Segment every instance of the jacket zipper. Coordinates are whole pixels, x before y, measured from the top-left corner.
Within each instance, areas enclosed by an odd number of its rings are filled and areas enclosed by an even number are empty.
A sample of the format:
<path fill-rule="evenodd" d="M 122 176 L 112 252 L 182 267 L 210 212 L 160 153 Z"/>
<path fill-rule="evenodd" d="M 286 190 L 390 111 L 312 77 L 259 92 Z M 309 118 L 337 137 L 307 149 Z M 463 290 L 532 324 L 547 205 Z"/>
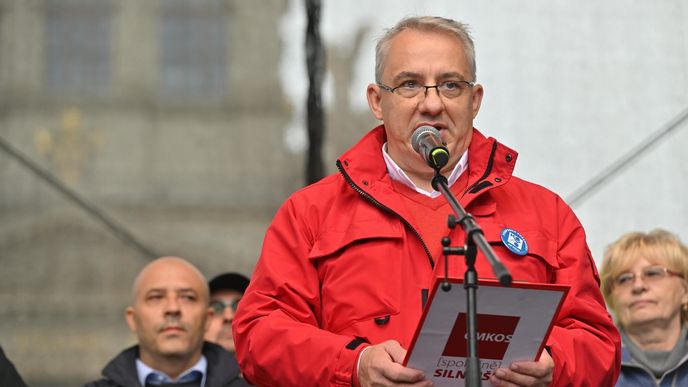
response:
<path fill-rule="evenodd" d="M 422 244 L 423 248 L 426 253 L 432 269 L 434 269 L 434 261 L 431 254 L 419 232 L 402 216 L 393 210 L 381 203 L 354 183 L 350 176 L 346 173 L 339 160 L 337 160 L 336 165 L 342 175 L 349 185 L 366 200 L 368 201 L 378 208 L 399 218 L 405 226 L 409 228 Z"/>

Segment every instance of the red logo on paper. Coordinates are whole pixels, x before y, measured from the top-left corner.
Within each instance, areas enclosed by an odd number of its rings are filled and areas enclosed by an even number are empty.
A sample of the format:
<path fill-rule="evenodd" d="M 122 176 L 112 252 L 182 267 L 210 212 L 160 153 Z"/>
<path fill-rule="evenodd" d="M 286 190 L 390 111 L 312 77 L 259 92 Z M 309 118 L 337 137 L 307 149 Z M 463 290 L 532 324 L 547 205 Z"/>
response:
<path fill-rule="evenodd" d="M 487 359 L 502 360 L 518 323 L 521 317 L 510 316 L 479 314 L 477 316 L 478 340 L 478 357 Z M 467 344 L 466 319 L 467 315 L 464 313 L 459 313 L 444 349 L 442 356 L 463 357 L 467 357 Z"/>

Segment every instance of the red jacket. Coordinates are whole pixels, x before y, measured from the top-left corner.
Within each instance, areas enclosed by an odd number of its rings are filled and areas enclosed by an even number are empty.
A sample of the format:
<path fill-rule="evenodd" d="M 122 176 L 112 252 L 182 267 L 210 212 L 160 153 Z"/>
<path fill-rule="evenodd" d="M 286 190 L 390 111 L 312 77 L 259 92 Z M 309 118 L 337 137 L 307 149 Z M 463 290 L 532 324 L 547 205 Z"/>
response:
<path fill-rule="evenodd" d="M 284 386 L 351 385 L 358 355 L 365 345 L 357 345 L 359 337 L 373 344 L 395 338 L 407 349 L 422 312 L 422 290 L 430 288 L 435 276 L 443 276 L 443 261 L 431 253 L 392 187 L 381 152 L 386 135 L 381 125 L 370 132 L 336 162 L 341 173 L 332 175 L 293 194 L 279 210 L 266 234 L 262 251 L 249 287 L 243 297 L 234 322 L 237 356 L 246 379 L 257 385 Z M 612 386 L 618 374 L 620 361 L 620 340 L 598 288 L 598 273 L 586 243 L 584 230 L 573 212 L 558 196 L 542 187 L 512 176 L 517 153 L 474 130 L 468 153 L 468 188 L 458 197 L 464 208 L 475 217 L 495 251 L 517 281 L 563 284 L 572 286 L 548 342 L 555 365 L 553 386 Z M 527 256 L 517 256 L 501 243 L 500 232 L 505 226 L 517 230 L 527 241 L 529 250 Z M 463 278 L 465 267 L 463 257 L 450 257 L 450 277 Z M 481 278 L 494 277 L 486 259 L 479 254 L 476 261 L 477 272 Z M 463 232 L 458 226 L 452 235 L 452 241 L 463 241 Z"/>

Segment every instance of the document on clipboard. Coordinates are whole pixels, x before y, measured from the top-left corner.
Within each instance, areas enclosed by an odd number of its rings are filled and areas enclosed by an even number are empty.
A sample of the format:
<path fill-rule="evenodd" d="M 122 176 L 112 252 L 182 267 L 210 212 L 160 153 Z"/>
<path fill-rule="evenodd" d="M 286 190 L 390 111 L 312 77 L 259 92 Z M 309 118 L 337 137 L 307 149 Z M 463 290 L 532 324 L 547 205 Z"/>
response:
<path fill-rule="evenodd" d="M 509 287 L 503 287 L 495 280 L 480 280 L 477 292 L 477 313 L 478 355 L 480 359 L 480 375 L 482 380 L 486 380 L 499 368 L 508 368 L 511 362 L 538 360 L 553 326 L 554 318 L 558 313 L 570 287 L 563 285 L 520 283 L 515 282 Z M 437 278 L 405 358 L 404 365 L 425 371 L 426 379 L 433 381 L 435 386 L 464 386 L 467 355 L 467 339 L 466 328 L 467 318 L 466 291 L 461 280 L 448 280 L 452 285 L 449 291 L 441 290 L 442 278 Z"/>

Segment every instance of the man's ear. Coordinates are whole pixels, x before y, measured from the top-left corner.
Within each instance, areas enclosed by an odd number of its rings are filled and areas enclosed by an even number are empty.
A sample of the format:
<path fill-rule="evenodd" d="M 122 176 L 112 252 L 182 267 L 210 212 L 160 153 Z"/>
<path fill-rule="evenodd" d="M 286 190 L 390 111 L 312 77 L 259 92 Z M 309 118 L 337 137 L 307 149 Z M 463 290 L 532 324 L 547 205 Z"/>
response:
<path fill-rule="evenodd" d="M 369 84 L 366 90 L 367 94 L 367 98 L 370 109 L 375 118 L 381 121 L 383 120 L 381 105 L 381 90 L 379 86 L 375 84 Z"/>
<path fill-rule="evenodd" d="M 473 86 L 472 107 L 472 113 L 474 120 L 477 115 L 480 109 L 482 100 L 484 94 L 484 90 L 481 84 L 476 84 Z"/>
<path fill-rule="evenodd" d="M 211 321 L 215 315 L 215 312 L 213 308 L 212 307 L 208 307 L 205 325 L 205 329 L 206 333 L 211 323 Z"/>
<path fill-rule="evenodd" d="M 125 319 L 128 325 L 131 332 L 136 333 L 137 331 L 137 326 L 135 318 L 135 313 L 134 308 L 130 306 L 125 309 Z"/>

